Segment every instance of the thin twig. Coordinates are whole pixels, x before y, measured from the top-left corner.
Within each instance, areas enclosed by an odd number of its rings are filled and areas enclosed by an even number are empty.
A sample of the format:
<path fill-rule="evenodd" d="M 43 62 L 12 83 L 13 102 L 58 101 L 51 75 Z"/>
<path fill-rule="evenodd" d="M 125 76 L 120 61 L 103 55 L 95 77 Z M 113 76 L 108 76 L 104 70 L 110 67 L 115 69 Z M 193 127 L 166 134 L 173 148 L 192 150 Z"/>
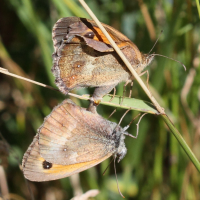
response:
<path fill-rule="evenodd" d="M 16 78 L 30 82 L 41 86 L 44 87 L 57 91 L 59 91 L 59 90 L 47 85 L 34 81 L 30 79 L 26 78 L 23 77 L 9 72 L 7 69 L 3 68 L 0 67 L 0 72 L 2 73 Z"/>
<path fill-rule="evenodd" d="M 23 77 L 9 72 L 7 69 L 0 67 L 0 73 L 2 73 L 16 78 L 27 81 L 32 83 L 43 87 L 48 88 L 55 91 L 59 91 L 59 90 L 55 88 L 45 84 L 35 81 L 31 80 L 32 79 L 25 78 Z M 68 95 L 81 99 L 89 100 L 89 97 L 85 96 L 81 96 L 76 94 L 70 93 L 68 93 Z"/>

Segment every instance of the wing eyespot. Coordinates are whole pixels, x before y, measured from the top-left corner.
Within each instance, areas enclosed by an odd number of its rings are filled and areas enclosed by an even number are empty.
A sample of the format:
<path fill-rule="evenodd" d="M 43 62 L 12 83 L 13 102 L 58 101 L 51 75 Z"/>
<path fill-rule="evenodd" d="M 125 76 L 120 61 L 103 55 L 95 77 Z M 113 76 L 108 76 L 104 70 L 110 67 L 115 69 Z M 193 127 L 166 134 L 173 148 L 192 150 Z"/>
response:
<path fill-rule="evenodd" d="M 44 169 L 51 169 L 53 165 L 52 163 L 48 162 L 45 160 L 45 162 L 44 160 L 42 164 Z"/>
<path fill-rule="evenodd" d="M 88 38 L 93 39 L 95 35 L 93 32 L 89 32 L 85 34 L 84 37 Z"/>

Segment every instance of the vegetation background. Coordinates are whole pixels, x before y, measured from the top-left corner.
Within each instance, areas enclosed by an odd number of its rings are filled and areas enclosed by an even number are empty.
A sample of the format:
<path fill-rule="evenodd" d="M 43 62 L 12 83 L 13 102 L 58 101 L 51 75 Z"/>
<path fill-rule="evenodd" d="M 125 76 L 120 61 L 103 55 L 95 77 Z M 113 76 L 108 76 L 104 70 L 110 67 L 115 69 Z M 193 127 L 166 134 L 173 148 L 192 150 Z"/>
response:
<path fill-rule="evenodd" d="M 112 26 L 127 35 L 138 47 L 143 52 L 148 53 L 152 47 L 161 30 L 165 30 L 153 51 L 160 54 L 179 60 L 187 66 L 186 73 L 179 63 L 157 56 L 148 68 L 150 75 L 149 83 L 152 92 L 170 116 L 176 126 L 196 156 L 200 161 L 200 33 L 199 17 L 195 0 L 190 1 L 172 0 L 133 1 L 127 0 L 87 0 L 86 2 L 101 21 Z M 26 182 L 21 171 L 20 164 L 24 153 L 27 149 L 43 120 L 57 104 L 62 102 L 67 97 L 62 94 L 0 73 L 0 132 L 1 136 L 0 145 L 0 200 L 4 194 L 10 193 L 10 199 L 28 199 L 55 200 L 69 199 L 76 195 L 81 190 L 85 192 L 91 189 L 99 189 L 100 193 L 93 199 L 108 199 L 113 200 L 122 199 L 118 192 L 114 172 L 112 163 L 104 176 L 102 174 L 109 162 L 109 159 L 97 166 L 80 173 L 80 183 L 78 176 L 42 183 Z M 127 155 L 117 166 L 117 171 L 120 188 L 126 199 L 144 200 L 148 199 L 157 200 L 165 199 L 170 200 L 195 200 L 200 199 L 200 177 L 198 172 L 159 116 L 149 115 L 144 117 L 140 124 L 139 137 L 135 140 L 130 138 L 125 140 L 128 151 Z M 52 0 L 46 1 L 32 0 L 1 0 L 0 13 L 0 67 L 6 68 L 11 72 L 55 87 L 54 78 L 51 72 L 53 47 L 51 36 L 51 31 L 54 24 L 59 18 L 70 16 L 89 17 L 77 0 Z M 132 96 L 139 99 L 149 100 L 135 81 Z M 97 111 L 106 119 L 114 109 L 100 104 Z M 118 122 L 125 110 L 117 108 L 117 112 L 109 120 Z M 138 112 L 129 112 L 123 121 L 122 126 L 127 125 Z M 88 106 L 88 102 L 73 98 L 76 103 L 84 107 Z M 79 94 L 92 93 L 93 89 L 85 89 L 75 91 Z M 134 135 L 137 131 L 134 122 L 128 132 Z M 117 87 L 117 94 L 123 95 L 123 83 Z M 5 172 L 6 180 L 3 179 Z M 31 192 L 27 189 L 29 185 Z M 73 181 L 78 181 L 77 185 Z"/>

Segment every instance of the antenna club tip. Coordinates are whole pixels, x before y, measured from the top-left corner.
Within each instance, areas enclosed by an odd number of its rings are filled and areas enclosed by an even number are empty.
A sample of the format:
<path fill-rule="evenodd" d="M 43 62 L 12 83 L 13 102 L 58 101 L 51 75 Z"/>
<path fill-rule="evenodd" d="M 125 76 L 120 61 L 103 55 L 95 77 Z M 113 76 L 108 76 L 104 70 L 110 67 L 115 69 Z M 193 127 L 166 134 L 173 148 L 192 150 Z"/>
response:
<path fill-rule="evenodd" d="M 161 30 L 161 33 L 165 32 L 163 31 L 165 30 Z"/>

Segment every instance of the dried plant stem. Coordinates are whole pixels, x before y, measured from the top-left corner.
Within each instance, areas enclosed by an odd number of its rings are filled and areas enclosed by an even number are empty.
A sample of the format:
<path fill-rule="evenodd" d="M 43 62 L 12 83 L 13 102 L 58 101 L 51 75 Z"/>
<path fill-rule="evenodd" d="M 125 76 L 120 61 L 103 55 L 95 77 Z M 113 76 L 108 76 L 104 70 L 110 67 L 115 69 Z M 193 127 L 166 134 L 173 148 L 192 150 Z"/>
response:
<path fill-rule="evenodd" d="M 6 69 L 0 67 L 0 73 L 2 73 L 16 78 L 30 82 L 35 84 L 37 85 L 41 85 L 39 86 L 45 87 L 51 89 L 55 91 L 59 91 L 59 90 L 48 85 L 35 81 L 31 80 L 32 79 L 25 78 L 21 76 L 11 73 Z M 77 95 L 72 93 L 68 93 L 69 95 L 77 98 L 82 99 L 89 100 L 89 97 Z"/>
<path fill-rule="evenodd" d="M 25 78 L 21 76 L 11 73 L 6 69 L 0 67 L 0 72 L 7 75 L 18 78 L 19 79 L 27 81 L 41 86 L 44 87 L 57 91 L 60 91 L 52 87 L 38 82 L 31 80 L 27 78 Z"/>

